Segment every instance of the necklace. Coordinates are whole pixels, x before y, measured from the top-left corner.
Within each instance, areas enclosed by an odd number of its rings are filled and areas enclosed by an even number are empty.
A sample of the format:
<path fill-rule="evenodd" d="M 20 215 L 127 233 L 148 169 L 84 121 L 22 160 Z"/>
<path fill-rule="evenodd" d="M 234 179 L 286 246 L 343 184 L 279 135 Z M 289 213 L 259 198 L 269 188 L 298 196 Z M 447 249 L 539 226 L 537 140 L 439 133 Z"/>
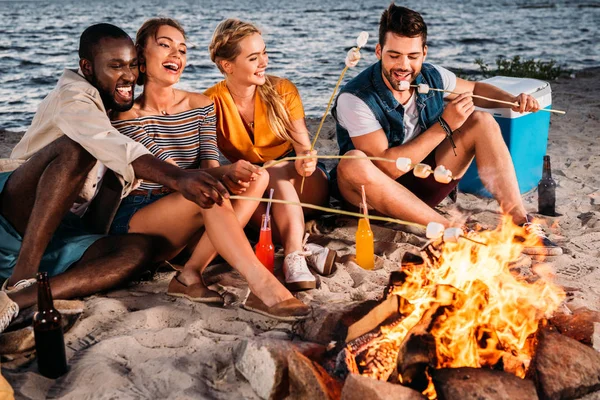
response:
<path fill-rule="evenodd" d="M 155 111 L 164 116 L 170 115 L 167 108 L 163 109 L 161 109 L 157 107 L 149 107 L 147 106 L 148 109 Z M 172 100 L 171 104 L 175 104 L 175 96 L 176 98 L 175 90 L 173 90 L 172 93 Z M 171 106 L 166 106 L 169 107 Z"/>

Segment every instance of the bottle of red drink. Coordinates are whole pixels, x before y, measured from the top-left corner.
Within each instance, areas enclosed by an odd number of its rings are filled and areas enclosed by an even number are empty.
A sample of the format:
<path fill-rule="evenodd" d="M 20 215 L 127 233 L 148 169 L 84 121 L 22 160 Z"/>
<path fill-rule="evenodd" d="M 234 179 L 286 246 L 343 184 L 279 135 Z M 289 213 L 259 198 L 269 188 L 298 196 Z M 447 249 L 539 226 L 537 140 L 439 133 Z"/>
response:
<path fill-rule="evenodd" d="M 270 220 L 270 216 L 263 214 L 262 217 L 261 229 L 258 243 L 255 249 L 255 253 L 260 262 L 272 273 L 274 272 L 274 246 L 272 240 L 271 225 Z"/>

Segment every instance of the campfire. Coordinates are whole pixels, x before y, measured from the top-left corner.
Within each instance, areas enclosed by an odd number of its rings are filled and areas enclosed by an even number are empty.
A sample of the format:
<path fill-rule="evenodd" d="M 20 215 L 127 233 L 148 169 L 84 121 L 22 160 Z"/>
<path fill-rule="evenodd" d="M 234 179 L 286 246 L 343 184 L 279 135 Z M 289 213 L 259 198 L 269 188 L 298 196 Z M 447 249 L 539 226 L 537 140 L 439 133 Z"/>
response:
<path fill-rule="evenodd" d="M 350 373 L 356 373 L 383 381 L 391 381 L 416 389 L 432 399 L 437 396 L 431 377 L 435 370 L 465 367 L 501 370 L 525 379 L 535 354 L 538 329 L 557 309 L 565 297 L 563 290 L 544 277 L 537 276 L 535 280 L 522 277 L 510 270 L 511 261 L 517 260 L 525 246 L 533 245 L 536 239 L 529 236 L 524 229 L 513 224 L 510 219 L 505 219 L 496 230 L 482 232 L 451 242 L 439 240 L 429 243 L 418 255 L 406 254 L 400 270 L 393 273 L 382 300 L 356 320 L 346 324 L 345 337 L 332 368 L 335 375 L 343 378 Z"/>

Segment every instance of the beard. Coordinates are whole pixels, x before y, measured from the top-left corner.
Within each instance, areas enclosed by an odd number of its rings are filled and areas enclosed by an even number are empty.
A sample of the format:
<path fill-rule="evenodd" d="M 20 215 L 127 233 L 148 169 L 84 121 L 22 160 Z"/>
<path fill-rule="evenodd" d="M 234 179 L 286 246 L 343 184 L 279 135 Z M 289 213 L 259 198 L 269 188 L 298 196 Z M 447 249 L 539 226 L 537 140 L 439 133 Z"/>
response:
<path fill-rule="evenodd" d="M 392 88 L 397 91 L 402 91 L 408 89 L 401 89 L 400 84 L 401 80 L 399 80 L 393 77 L 393 72 L 396 71 L 403 72 L 407 72 L 409 71 L 397 70 L 392 70 L 394 69 L 388 70 L 382 68 L 383 74 Z M 413 72 L 410 76 L 409 83 L 412 83 L 415 78 L 415 73 Z"/>
<path fill-rule="evenodd" d="M 99 81 L 95 75 L 92 76 L 91 84 L 97 89 L 99 93 L 106 110 L 121 112 L 127 111 L 131 109 L 134 103 L 134 92 L 135 86 L 133 87 L 131 100 L 126 103 L 122 103 L 118 102 L 115 98 L 115 90 L 106 87 Z"/>

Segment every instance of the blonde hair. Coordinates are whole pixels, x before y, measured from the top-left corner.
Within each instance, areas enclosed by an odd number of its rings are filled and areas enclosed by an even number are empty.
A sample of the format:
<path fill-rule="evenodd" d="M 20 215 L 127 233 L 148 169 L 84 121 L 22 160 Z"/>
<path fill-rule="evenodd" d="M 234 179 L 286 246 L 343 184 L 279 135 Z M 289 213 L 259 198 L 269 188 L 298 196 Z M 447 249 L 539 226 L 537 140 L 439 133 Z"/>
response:
<path fill-rule="evenodd" d="M 219 24 L 215 30 L 209 48 L 210 58 L 224 75 L 225 73 L 220 61 L 228 61 L 232 62 L 241 52 L 240 44 L 243 39 L 256 33 L 261 34 L 261 31 L 253 24 L 236 19 L 227 19 Z M 260 98 L 266 106 L 269 127 L 278 138 L 291 142 L 297 142 L 289 133 L 293 128 L 288 110 L 286 109 L 284 99 L 277 91 L 275 85 L 278 78 L 267 75 L 264 84 L 256 87 Z"/>
<path fill-rule="evenodd" d="M 170 26 L 178 30 L 187 41 L 185 30 L 179 22 L 171 18 L 163 17 L 158 17 L 146 20 L 137 32 L 136 36 L 135 45 L 138 57 L 138 60 L 143 60 L 144 51 L 146 47 L 148 39 L 151 38 L 156 39 L 156 35 L 160 26 Z M 145 76 L 146 74 L 140 71 L 137 82 L 138 85 L 143 85 L 145 82 Z"/>

